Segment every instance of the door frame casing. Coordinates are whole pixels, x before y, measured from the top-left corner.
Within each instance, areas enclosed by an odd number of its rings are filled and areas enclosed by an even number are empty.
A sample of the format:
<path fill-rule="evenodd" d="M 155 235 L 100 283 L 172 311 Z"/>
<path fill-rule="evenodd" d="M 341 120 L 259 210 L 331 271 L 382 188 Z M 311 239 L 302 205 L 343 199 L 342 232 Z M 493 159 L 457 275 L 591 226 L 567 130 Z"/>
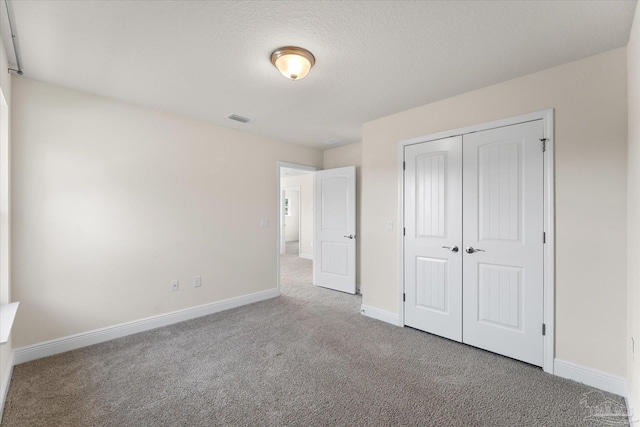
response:
<path fill-rule="evenodd" d="M 546 329 L 543 339 L 543 370 L 553 375 L 554 367 L 555 341 L 555 239 L 554 146 L 555 139 L 554 130 L 554 109 L 549 109 L 490 122 L 403 140 L 398 143 L 398 224 L 398 249 L 399 293 L 398 297 L 399 305 L 399 326 L 404 326 L 404 306 L 403 295 L 405 291 L 404 258 L 404 170 L 403 166 L 404 158 L 404 150 L 406 146 L 477 132 L 528 122 L 542 120 L 546 145 L 546 149 L 543 154 L 544 168 L 543 184 L 544 190 L 544 218 L 543 225 L 546 236 L 546 241 L 544 245 L 543 266 L 544 271 L 543 278 L 543 319 Z"/>

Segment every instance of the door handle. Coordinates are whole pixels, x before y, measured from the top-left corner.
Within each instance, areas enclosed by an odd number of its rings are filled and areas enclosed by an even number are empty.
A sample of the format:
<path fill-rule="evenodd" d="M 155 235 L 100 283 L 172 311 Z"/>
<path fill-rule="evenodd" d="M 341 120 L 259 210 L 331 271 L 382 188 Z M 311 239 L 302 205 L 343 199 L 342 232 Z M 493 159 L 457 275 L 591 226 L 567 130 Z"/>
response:
<path fill-rule="evenodd" d="M 465 251 L 466 253 L 471 254 L 475 252 L 485 252 L 485 250 L 474 248 L 470 246 L 465 249 Z"/>
<path fill-rule="evenodd" d="M 348 235 L 343 237 L 346 237 L 344 238 L 355 239 L 356 235 Z"/>
<path fill-rule="evenodd" d="M 458 246 L 455 246 L 455 245 L 451 247 L 449 246 L 442 246 L 442 248 L 444 248 L 448 249 L 452 252 L 457 253 L 459 250 Z"/>

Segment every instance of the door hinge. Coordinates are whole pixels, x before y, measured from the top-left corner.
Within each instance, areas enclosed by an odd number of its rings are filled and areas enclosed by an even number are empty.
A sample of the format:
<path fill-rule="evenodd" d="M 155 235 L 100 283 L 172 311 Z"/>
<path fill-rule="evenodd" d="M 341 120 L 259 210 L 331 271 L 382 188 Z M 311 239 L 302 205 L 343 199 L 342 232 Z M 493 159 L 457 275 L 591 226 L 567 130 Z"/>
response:
<path fill-rule="evenodd" d="M 403 293 L 403 302 L 407 301 L 406 300 L 406 293 Z"/>
<path fill-rule="evenodd" d="M 403 161 L 403 170 L 406 170 L 406 163 L 407 162 Z"/>
<path fill-rule="evenodd" d="M 540 140 L 542 143 L 542 151 L 545 152 L 546 150 L 546 144 L 547 138 L 541 138 Z"/>
<path fill-rule="evenodd" d="M 546 334 L 546 324 L 543 323 L 542 326 L 542 335 L 545 336 Z"/>
<path fill-rule="evenodd" d="M 546 243 L 546 232 L 543 232 L 543 243 Z"/>
<path fill-rule="evenodd" d="M 403 227 L 403 236 L 406 236 L 406 227 Z"/>

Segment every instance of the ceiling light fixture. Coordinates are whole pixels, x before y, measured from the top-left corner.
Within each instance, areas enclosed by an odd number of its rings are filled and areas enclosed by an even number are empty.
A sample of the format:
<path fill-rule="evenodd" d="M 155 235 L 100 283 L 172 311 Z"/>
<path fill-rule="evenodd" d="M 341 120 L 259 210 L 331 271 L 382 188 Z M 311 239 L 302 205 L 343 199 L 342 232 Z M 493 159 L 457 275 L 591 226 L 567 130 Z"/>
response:
<path fill-rule="evenodd" d="M 279 70 L 282 75 L 291 80 L 299 80 L 304 78 L 315 64 L 315 57 L 307 50 L 299 47 L 291 46 L 286 46 L 275 50 L 271 55 L 271 63 Z"/>

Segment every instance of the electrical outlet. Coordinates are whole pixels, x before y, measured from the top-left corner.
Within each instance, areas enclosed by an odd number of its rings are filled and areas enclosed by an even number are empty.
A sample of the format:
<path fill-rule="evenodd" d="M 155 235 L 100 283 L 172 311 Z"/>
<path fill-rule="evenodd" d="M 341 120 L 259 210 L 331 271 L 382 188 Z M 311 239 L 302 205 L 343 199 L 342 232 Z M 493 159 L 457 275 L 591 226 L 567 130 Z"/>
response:
<path fill-rule="evenodd" d="M 200 287 L 201 285 L 201 276 L 194 276 L 193 281 L 193 286 L 196 287 Z"/>
<path fill-rule="evenodd" d="M 173 291 L 178 291 L 179 287 L 179 281 L 177 280 L 172 280 L 170 286 L 170 290 Z"/>

